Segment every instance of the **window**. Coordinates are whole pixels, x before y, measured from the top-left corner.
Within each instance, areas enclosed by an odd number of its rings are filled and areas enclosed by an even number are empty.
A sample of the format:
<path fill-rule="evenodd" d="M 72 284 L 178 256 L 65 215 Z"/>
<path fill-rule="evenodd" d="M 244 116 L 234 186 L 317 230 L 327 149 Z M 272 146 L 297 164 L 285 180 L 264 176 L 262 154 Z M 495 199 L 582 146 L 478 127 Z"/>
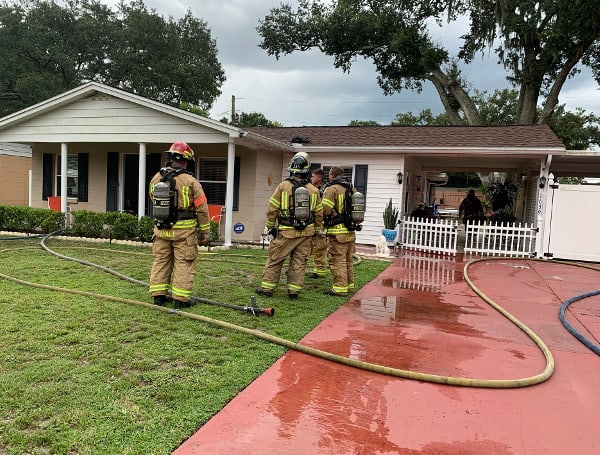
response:
<path fill-rule="evenodd" d="M 89 160 L 87 153 L 67 154 L 67 197 L 76 199 L 82 202 L 88 202 L 88 164 Z M 42 198 L 45 200 L 52 195 L 61 196 L 61 154 L 43 154 L 42 163 L 43 168 L 42 173 Z"/>
<path fill-rule="evenodd" d="M 208 159 L 199 159 L 199 168 L 198 179 L 201 184 L 206 195 L 209 204 L 214 204 L 225 205 L 227 174 L 227 160 L 223 158 L 212 158 Z M 234 187 L 233 210 L 238 210 L 239 190 L 240 158 L 236 156 L 234 166 Z"/>
<path fill-rule="evenodd" d="M 349 181 L 353 183 L 357 190 L 361 192 L 366 196 L 367 192 L 367 187 L 368 165 L 364 164 L 357 164 L 353 166 L 341 166 L 344 171 L 344 175 Z M 322 166 L 325 176 L 325 181 L 327 184 L 328 180 L 329 170 L 334 166 Z M 318 162 L 315 168 L 319 166 Z"/>
<path fill-rule="evenodd" d="M 226 159 L 201 159 L 199 165 L 199 174 L 198 179 L 201 183 L 209 203 L 225 205 L 226 181 L 227 163 Z"/>
<path fill-rule="evenodd" d="M 353 182 L 353 167 L 351 166 L 339 166 L 343 168 L 344 172 L 343 176 L 348 180 L 348 181 Z M 329 172 L 332 166 L 323 166 L 324 175 L 324 179 L 325 183 L 329 182 Z"/>
<path fill-rule="evenodd" d="M 67 157 L 67 198 L 78 198 L 78 156 L 69 154 Z M 57 155 L 56 166 L 56 195 L 61 196 L 61 155 Z"/>

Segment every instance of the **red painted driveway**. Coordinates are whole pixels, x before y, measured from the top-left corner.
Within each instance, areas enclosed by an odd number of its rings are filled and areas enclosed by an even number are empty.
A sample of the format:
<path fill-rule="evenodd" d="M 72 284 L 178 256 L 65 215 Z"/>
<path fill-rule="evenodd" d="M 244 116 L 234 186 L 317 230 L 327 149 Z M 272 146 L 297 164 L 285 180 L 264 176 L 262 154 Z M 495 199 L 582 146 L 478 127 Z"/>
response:
<path fill-rule="evenodd" d="M 555 361 L 555 372 L 546 382 L 522 388 L 475 388 L 445 385 L 388 376 L 346 366 L 294 351 L 288 352 L 175 451 L 174 455 L 209 454 L 294 454 L 369 455 L 380 454 L 591 455 L 600 453 L 600 357 L 572 336 L 559 321 L 558 313 L 562 300 L 600 288 L 600 272 L 561 263 L 505 259 L 473 264 L 468 271 L 469 278 L 482 292 L 534 331 L 550 349 Z M 422 373 L 466 378 L 507 380 L 533 376 L 544 370 L 546 363 L 541 350 L 518 328 L 471 291 L 462 275 L 466 260 L 405 253 L 304 338 L 302 344 L 367 362 Z M 573 303 L 567 312 L 568 321 L 590 341 L 600 343 L 600 295 Z"/>

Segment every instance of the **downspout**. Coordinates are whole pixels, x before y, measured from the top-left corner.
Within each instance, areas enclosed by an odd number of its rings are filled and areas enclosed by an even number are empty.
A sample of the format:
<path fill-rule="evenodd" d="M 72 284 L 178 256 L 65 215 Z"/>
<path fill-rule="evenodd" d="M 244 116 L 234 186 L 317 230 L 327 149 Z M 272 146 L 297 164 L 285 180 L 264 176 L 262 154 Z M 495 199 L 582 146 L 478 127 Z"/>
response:
<path fill-rule="evenodd" d="M 139 221 L 145 213 L 146 203 L 145 193 L 146 165 L 146 143 L 139 143 L 139 155 L 138 178 L 138 200 L 137 217 Z"/>
<path fill-rule="evenodd" d="M 537 258 L 543 258 L 545 253 L 543 253 L 545 245 L 544 240 L 547 221 L 547 215 L 546 211 L 549 182 L 549 171 L 552 159 L 552 155 L 548 154 L 545 161 L 542 160 L 540 167 L 540 171 L 538 181 L 538 197 L 536 215 L 536 226 L 538 230 L 536 238 L 536 246 L 535 250 Z"/>

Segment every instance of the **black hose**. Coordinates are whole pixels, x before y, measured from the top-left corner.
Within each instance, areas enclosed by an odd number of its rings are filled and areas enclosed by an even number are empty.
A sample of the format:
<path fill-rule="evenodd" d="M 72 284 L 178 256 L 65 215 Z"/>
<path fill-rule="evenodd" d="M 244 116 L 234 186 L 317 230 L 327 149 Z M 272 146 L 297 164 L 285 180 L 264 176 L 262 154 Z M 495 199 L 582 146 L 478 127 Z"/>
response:
<path fill-rule="evenodd" d="M 135 279 L 104 266 L 80 259 L 67 256 L 56 252 L 49 248 L 45 243 L 48 238 L 63 231 L 61 230 L 49 234 L 45 234 L 43 239 L 40 244 L 45 251 L 62 259 L 73 261 L 84 265 L 99 269 L 103 271 L 135 284 L 149 288 L 149 283 Z M 194 296 L 191 296 L 190 300 L 195 303 L 199 302 L 215 306 L 218 306 L 250 313 L 256 316 L 263 315 L 273 316 L 276 311 L 272 308 L 261 308 L 257 306 L 255 300 L 251 297 L 252 304 L 249 306 L 236 305 L 219 302 Z"/>
<path fill-rule="evenodd" d="M 566 319 L 565 312 L 569 305 L 577 301 L 597 295 L 600 295 L 600 290 L 597 290 L 575 296 L 564 301 L 559 310 L 559 318 L 564 327 L 583 344 L 591 350 L 598 355 L 600 355 L 600 346 L 594 344 L 589 340 L 587 339 L 570 324 Z"/>

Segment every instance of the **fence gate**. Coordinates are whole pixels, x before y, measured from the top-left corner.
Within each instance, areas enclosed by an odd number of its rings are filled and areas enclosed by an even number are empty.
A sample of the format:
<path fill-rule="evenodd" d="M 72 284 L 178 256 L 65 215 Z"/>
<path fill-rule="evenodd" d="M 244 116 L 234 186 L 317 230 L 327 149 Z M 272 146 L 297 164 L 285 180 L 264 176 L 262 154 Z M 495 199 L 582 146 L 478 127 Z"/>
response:
<path fill-rule="evenodd" d="M 551 258 L 600 262 L 600 237 L 599 233 L 600 219 L 600 187 L 592 185 L 561 185 L 557 188 L 549 187 L 546 208 L 543 247 L 543 255 Z"/>
<path fill-rule="evenodd" d="M 457 251 L 457 240 L 458 222 L 448 220 L 406 217 L 402 217 L 399 226 L 399 243 L 401 247 L 411 250 L 428 251 L 441 254 L 456 255 Z"/>
<path fill-rule="evenodd" d="M 511 223 L 498 223 L 488 224 L 477 222 L 468 221 L 466 229 L 464 253 L 471 253 L 504 256 L 534 256 L 538 229 L 531 224 Z"/>

